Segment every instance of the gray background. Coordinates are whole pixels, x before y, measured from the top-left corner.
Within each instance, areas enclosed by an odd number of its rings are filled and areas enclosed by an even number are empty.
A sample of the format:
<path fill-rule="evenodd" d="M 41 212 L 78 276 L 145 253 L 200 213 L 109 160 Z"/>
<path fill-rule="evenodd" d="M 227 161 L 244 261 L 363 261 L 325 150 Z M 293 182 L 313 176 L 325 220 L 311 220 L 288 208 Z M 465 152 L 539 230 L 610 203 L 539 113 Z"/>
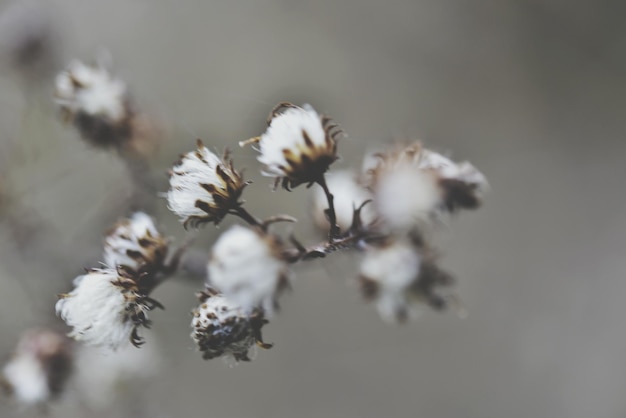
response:
<path fill-rule="evenodd" d="M 426 312 L 418 321 L 400 327 L 382 323 L 374 308 L 361 302 L 354 280 L 356 260 L 344 255 L 298 268 L 293 293 L 283 297 L 283 311 L 266 329 L 266 340 L 277 343 L 272 350 L 261 352 L 254 362 L 231 369 L 219 361 L 203 362 L 189 338 L 189 312 L 201 282 L 180 278 L 166 283 L 153 294 L 168 310 L 151 315 L 162 358 L 159 373 L 145 390 L 141 382 L 114 407 L 91 416 L 203 417 L 558 417 L 626 417 L 626 287 L 624 166 L 625 58 L 624 8 L 618 2 L 546 1 L 444 1 L 440 0 L 342 1 L 84 1 L 50 0 L 46 4 L 60 35 L 60 65 L 73 57 L 90 60 L 101 46 L 111 51 L 117 74 L 128 82 L 139 105 L 168 125 L 168 138 L 153 166 L 165 191 L 164 173 L 179 153 L 192 149 L 197 135 L 219 150 L 230 144 L 236 161 L 255 181 L 246 194 L 250 209 L 262 217 L 284 211 L 302 219 L 296 230 L 303 239 L 315 240 L 306 214 L 308 191 L 270 192 L 270 181 L 261 177 L 252 150 L 237 148 L 237 141 L 261 134 L 268 111 L 279 101 L 307 102 L 335 117 L 350 136 L 340 145 L 341 167 L 358 166 L 362 154 L 377 143 L 395 138 L 420 138 L 433 148 L 472 162 L 486 174 L 493 188 L 483 209 L 461 216 L 442 231 L 443 264 L 460 278 L 457 291 L 470 315 L 465 319 Z M 0 226 L 0 354 L 8 356 L 19 334 L 27 327 L 53 323 L 54 294 L 68 290 L 71 279 L 99 259 L 101 231 L 124 212 L 130 192 L 125 169 L 115 156 L 91 149 L 57 120 L 47 97 L 52 89 L 49 78 L 27 95 L 16 74 L 6 70 L 0 81 L 0 136 L 4 181 L 13 196 Z M 180 242 L 185 233 L 160 200 L 157 215 L 164 230 Z M 218 232 L 211 226 L 199 231 L 196 248 L 207 253 Z M 51 407 L 52 416 L 86 416 L 66 401 Z M 37 416 L 37 411 L 18 412 L 2 400 L 0 417 Z"/>

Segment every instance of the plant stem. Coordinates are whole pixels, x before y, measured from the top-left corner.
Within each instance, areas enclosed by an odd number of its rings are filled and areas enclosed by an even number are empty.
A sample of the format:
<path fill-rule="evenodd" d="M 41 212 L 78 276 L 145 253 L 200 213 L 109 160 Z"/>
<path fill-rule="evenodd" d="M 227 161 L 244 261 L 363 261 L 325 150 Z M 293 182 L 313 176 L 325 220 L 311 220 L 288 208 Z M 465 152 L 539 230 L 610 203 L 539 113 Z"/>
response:
<path fill-rule="evenodd" d="M 328 208 L 325 212 L 327 216 L 330 225 L 329 238 L 329 242 L 333 242 L 336 238 L 340 236 L 341 232 L 340 228 L 337 223 L 336 214 L 334 204 L 334 197 L 330 191 L 327 185 L 324 175 L 323 174 L 317 182 L 322 188 L 325 194 L 326 198 L 328 202 Z"/>

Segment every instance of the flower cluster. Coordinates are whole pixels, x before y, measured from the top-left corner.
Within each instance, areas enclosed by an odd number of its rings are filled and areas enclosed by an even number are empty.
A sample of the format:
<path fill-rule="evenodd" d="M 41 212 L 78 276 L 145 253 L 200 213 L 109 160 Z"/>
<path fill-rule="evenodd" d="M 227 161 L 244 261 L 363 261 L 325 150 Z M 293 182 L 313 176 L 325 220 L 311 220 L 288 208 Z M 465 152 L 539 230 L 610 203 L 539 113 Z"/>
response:
<path fill-rule="evenodd" d="M 205 360 L 221 357 L 248 362 L 252 347 L 270 348 L 262 339 L 261 329 L 278 309 L 278 299 L 291 283 L 291 264 L 314 258 L 322 258 L 342 249 L 363 252 L 358 279 L 365 299 L 374 301 L 381 316 L 388 321 L 404 321 L 415 316 L 420 304 L 441 311 L 456 299 L 450 291 L 455 279 L 437 265 L 437 252 L 431 249 L 430 236 L 437 219 L 460 210 L 478 208 L 488 186 L 485 177 L 468 162 L 456 163 L 440 154 L 424 148 L 421 143 L 399 144 L 370 158 L 361 172 L 343 171 L 327 175 L 331 164 L 337 160 L 337 138 L 342 132 L 330 118 L 319 114 L 309 105 L 299 106 L 282 102 L 271 112 L 266 132 L 244 143 L 254 143 L 265 175 L 272 176 L 286 191 L 301 185 L 318 186 L 313 201 L 314 221 L 328 233 L 324 242 L 305 247 L 294 235 L 285 240 L 270 230 L 272 223 L 296 219 L 282 214 L 262 221 L 249 213 L 242 198 L 243 189 L 248 185 L 227 154 L 220 158 L 198 140 L 196 149 L 185 154 L 169 171 L 169 189 L 166 195 L 168 208 L 179 217 L 186 229 L 210 222 L 218 226 L 227 215 L 234 215 L 246 222 L 247 226 L 233 225 L 219 236 L 209 253 L 205 273 L 205 290 L 199 293 L 200 305 L 193 312 L 191 336 Z M 168 242 L 158 232 L 151 218 L 143 212 L 117 223 L 104 239 L 105 268 L 93 269 L 75 280 L 74 289 L 57 302 L 56 311 L 73 329 L 69 336 L 96 346 L 122 347 L 127 340 L 138 346 L 143 342 L 137 328 L 150 326 L 147 313 L 160 305 L 148 295 L 162 279 L 175 271 L 180 254 L 168 263 Z M 113 106 L 108 109 L 108 117 L 114 114 Z"/>

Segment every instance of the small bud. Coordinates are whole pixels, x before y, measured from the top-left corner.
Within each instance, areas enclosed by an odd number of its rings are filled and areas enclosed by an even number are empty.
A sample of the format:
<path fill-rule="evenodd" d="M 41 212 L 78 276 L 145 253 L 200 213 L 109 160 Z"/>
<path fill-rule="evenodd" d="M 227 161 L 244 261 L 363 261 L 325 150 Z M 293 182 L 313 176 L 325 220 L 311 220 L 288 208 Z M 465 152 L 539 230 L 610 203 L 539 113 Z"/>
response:
<path fill-rule="evenodd" d="M 221 357 L 232 357 L 236 361 L 250 361 L 248 354 L 250 349 L 255 345 L 267 349 L 272 346 L 262 341 L 261 328 L 268 322 L 264 317 L 262 310 L 255 310 L 249 315 L 245 314 L 242 309 L 224 296 L 213 290 L 209 289 L 199 294 L 200 306 L 193 311 L 193 318 L 191 324 L 193 330 L 191 336 L 198 346 L 205 360 Z"/>
<path fill-rule="evenodd" d="M 72 371 L 73 365 L 73 358 L 72 345 L 66 337 L 54 331 L 46 329 L 33 329 L 23 334 L 11 358 L 5 365 L 0 376 L 0 383 L 6 390 L 18 403 L 26 405 L 41 405 L 60 396 Z"/>
<path fill-rule="evenodd" d="M 308 104 L 299 107 L 290 103 L 281 103 L 273 111 L 268 122 L 268 127 L 265 133 L 252 141 L 257 142 L 260 154 L 258 160 L 265 166 L 263 174 L 274 177 L 287 190 L 304 183 L 311 184 L 319 180 L 337 158 L 337 136 L 342 133 L 337 124 L 327 117 L 319 114 Z"/>
<path fill-rule="evenodd" d="M 198 149 L 183 155 L 181 159 L 172 169 L 170 175 L 170 188 L 167 194 L 168 208 L 180 217 L 185 227 L 190 225 L 195 227 L 203 223 L 211 222 L 217 224 L 231 211 L 236 209 L 243 203 L 239 201 L 243 190 L 247 184 L 240 173 L 234 169 L 232 162 L 225 154 L 223 161 L 213 153 L 198 140 Z"/>
<path fill-rule="evenodd" d="M 209 285 L 216 288 L 234 303 L 242 308 L 244 312 L 250 313 L 257 309 L 263 309 L 269 316 L 277 306 L 277 299 L 281 292 L 288 287 L 288 270 L 285 262 L 282 257 L 282 246 L 276 237 L 266 233 L 241 226 L 235 225 L 220 236 L 213 247 L 208 264 L 208 271 Z"/>
<path fill-rule="evenodd" d="M 70 293 L 62 295 L 56 304 L 56 313 L 73 329 L 68 336 L 89 345 L 103 346 L 115 349 L 126 344 L 129 340 L 134 346 L 139 346 L 144 342 L 137 332 L 140 325 L 149 328 L 151 323 L 147 317 L 147 313 L 157 307 L 162 307 L 159 303 L 142 293 L 139 284 L 139 277 L 129 270 L 120 267 L 116 269 L 111 268 L 93 269 L 74 280 L 74 288 Z"/>
<path fill-rule="evenodd" d="M 361 263 L 359 280 L 361 284 L 364 297 L 369 300 L 375 300 L 380 314 L 387 321 L 404 321 L 415 316 L 417 312 L 417 303 L 422 302 L 436 310 L 440 310 L 446 308 L 450 298 L 439 293 L 453 284 L 453 280 L 451 276 L 437 267 L 432 257 L 427 255 L 412 243 L 397 241 L 368 249 Z"/>

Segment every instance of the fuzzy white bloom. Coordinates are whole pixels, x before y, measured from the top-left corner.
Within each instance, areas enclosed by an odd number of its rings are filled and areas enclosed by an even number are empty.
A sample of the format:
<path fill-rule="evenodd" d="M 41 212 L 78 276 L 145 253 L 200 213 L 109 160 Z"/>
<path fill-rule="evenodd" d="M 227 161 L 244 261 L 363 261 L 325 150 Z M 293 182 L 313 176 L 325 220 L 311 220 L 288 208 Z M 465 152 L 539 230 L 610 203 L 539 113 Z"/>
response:
<path fill-rule="evenodd" d="M 366 159 L 365 165 L 368 176 L 368 186 L 375 196 L 374 202 L 377 210 L 386 224 L 394 230 L 404 230 L 422 226 L 437 217 L 454 212 L 459 209 L 475 209 L 480 205 L 482 196 L 488 187 L 485 177 L 468 162 L 456 163 L 440 154 L 423 148 L 420 143 L 413 143 L 405 146 L 397 146 L 384 153 L 377 154 L 372 158 Z"/>
<path fill-rule="evenodd" d="M 415 167 L 406 165 L 397 168 L 381 175 L 375 193 L 375 202 L 377 211 L 388 226 L 395 230 L 406 230 L 425 221 L 428 221 L 441 202 L 441 193 L 433 176 L 420 170 Z"/>
<path fill-rule="evenodd" d="M 107 266 L 115 268 L 120 265 L 126 266 L 136 272 L 142 271 L 155 272 L 162 268 L 167 254 L 167 240 L 161 236 L 155 226 L 152 218 L 144 212 L 135 212 L 130 218 L 119 221 L 104 239 L 104 262 Z"/>
<path fill-rule="evenodd" d="M 22 336 L 12 357 L 5 365 L 0 376 L 0 383 L 4 384 L 17 403 L 25 405 L 36 405 L 46 403 L 61 393 L 70 374 L 72 367 L 72 357 L 71 348 L 65 337 L 53 331 L 42 329 L 28 331 Z"/>
<path fill-rule="evenodd" d="M 258 142 L 258 149 L 260 153 L 258 159 L 264 166 L 263 174 L 282 180 L 282 185 L 286 190 L 304 183 L 312 183 L 318 181 L 327 170 L 331 163 L 337 159 L 337 145 L 336 136 L 341 133 L 331 119 L 317 113 L 312 106 L 305 104 L 301 108 L 290 103 L 281 103 L 272 112 L 266 132 L 252 141 Z"/>
<path fill-rule="evenodd" d="M 415 306 L 411 303 L 408 290 L 420 273 L 421 259 L 419 253 L 409 244 L 398 242 L 382 248 L 371 249 L 367 252 L 360 265 L 361 281 L 368 284 L 375 292 L 376 303 L 379 313 L 385 320 L 394 321 L 408 317 L 413 317 L 416 313 Z"/>
<path fill-rule="evenodd" d="M 368 249 L 360 265 L 360 279 L 363 293 L 366 298 L 375 300 L 379 312 L 382 318 L 388 321 L 402 321 L 417 316 L 417 303 L 422 302 L 437 310 L 444 309 L 451 298 L 441 294 L 441 291 L 452 284 L 452 277 L 437 267 L 432 259 L 426 257 L 422 251 L 412 243 L 403 241 L 396 241 L 380 247 Z"/>
<path fill-rule="evenodd" d="M 345 170 L 331 172 L 326 178 L 327 185 L 334 198 L 334 205 L 338 227 L 345 231 L 350 227 L 353 221 L 354 210 L 358 208 L 365 202 L 373 198 L 373 195 L 364 187 L 358 183 L 353 172 Z M 314 191 L 312 205 L 312 211 L 315 223 L 322 230 L 327 231 L 330 226 L 324 212 L 328 207 L 328 201 L 323 189 L 317 187 Z M 372 204 L 365 205 L 360 213 L 363 224 L 367 225 L 374 221 L 376 217 Z"/>
<path fill-rule="evenodd" d="M 91 116 L 103 117 L 110 122 L 119 122 L 127 116 L 127 88 L 124 82 L 113 77 L 106 69 L 99 65 L 88 65 L 75 59 L 56 79 L 55 102 L 72 115 L 81 113 Z"/>
<path fill-rule="evenodd" d="M 266 349 L 272 346 L 262 342 L 261 327 L 268 322 L 264 318 L 262 311 L 257 310 L 248 316 L 240 307 L 224 296 L 211 290 L 199 294 L 201 305 L 193 311 L 193 318 L 191 324 L 192 330 L 191 337 L 195 341 L 205 360 L 222 357 L 236 361 L 249 361 L 249 351 L 256 345 Z"/>
<path fill-rule="evenodd" d="M 288 272 L 286 264 L 280 254 L 281 247 L 274 237 L 242 226 L 235 225 L 220 236 L 213 247 L 208 266 L 209 285 L 218 289 L 235 304 L 241 306 L 246 313 L 250 313 L 258 308 L 262 308 L 266 313 L 271 314 L 276 306 L 279 293 L 288 285 Z"/>
<path fill-rule="evenodd" d="M 90 270 L 87 274 L 77 277 L 74 281 L 74 289 L 68 294 L 62 295 L 56 304 L 56 313 L 73 329 L 68 336 L 89 345 L 110 347 L 114 349 L 127 344 L 129 340 L 137 346 L 142 342 L 137 333 L 137 327 L 141 325 L 146 326 L 150 324 L 145 314 L 158 305 L 148 297 L 140 294 L 136 282 L 121 269 L 104 268 Z"/>
<path fill-rule="evenodd" d="M 198 141 L 198 149 L 182 156 L 180 161 L 173 168 L 170 173 L 170 188 L 167 194 L 168 208 L 182 219 L 186 227 L 188 224 L 195 225 L 206 222 L 213 222 L 217 225 L 229 211 L 240 206 L 239 198 L 246 184 L 240 174 L 234 168 L 231 161 L 225 162 Z M 223 159 L 227 160 L 227 156 Z"/>

